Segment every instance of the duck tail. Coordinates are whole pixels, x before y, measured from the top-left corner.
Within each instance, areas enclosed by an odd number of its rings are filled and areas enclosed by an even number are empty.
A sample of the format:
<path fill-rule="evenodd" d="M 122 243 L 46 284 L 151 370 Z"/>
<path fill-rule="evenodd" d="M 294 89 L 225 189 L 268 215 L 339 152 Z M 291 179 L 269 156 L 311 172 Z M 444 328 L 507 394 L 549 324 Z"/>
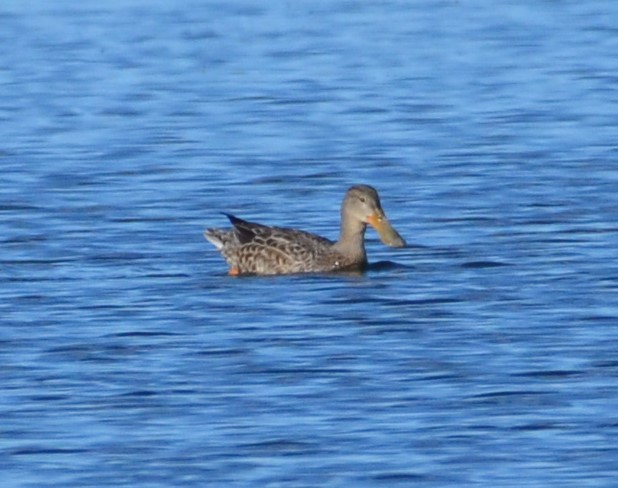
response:
<path fill-rule="evenodd" d="M 219 229 L 214 229 L 210 228 L 205 230 L 204 237 L 215 246 L 217 250 L 222 250 L 225 244 L 229 239 L 229 232 Z"/>

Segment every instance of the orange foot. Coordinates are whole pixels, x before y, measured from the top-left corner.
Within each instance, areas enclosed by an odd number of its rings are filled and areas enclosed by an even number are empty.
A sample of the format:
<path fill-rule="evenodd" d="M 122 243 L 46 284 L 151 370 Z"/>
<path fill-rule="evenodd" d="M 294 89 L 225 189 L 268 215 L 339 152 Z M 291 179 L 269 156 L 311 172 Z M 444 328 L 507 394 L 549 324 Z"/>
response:
<path fill-rule="evenodd" d="M 231 267 L 228 272 L 229 275 L 232 276 L 236 276 L 240 275 L 240 271 L 239 268 L 235 267 Z"/>

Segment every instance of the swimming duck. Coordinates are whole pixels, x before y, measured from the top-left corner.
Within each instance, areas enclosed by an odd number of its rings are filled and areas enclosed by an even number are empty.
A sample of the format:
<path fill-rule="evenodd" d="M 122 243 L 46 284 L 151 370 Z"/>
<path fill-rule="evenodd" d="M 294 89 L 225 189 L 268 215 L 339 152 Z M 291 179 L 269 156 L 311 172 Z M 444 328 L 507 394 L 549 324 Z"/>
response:
<path fill-rule="evenodd" d="M 342 203 L 340 235 L 336 242 L 308 232 L 289 228 L 273 227 L 246 221 L 226 213 L 232 225 L 232 230 L 208 229 L 203 234 L 217 248 L 230 266 L 229 275 L 253 274 L 260 275 L 270 275 L 313 272 L 332 272 L 342 270 L 362 270 L 367 264 L 364 237 L 367 225 L 372 226 L 378 233 L 383 243 L 392 247 L 405 247 L 405 241 L 388 221 L 382 208 L 377 190 L 369 185 L 356 185 L 348 189 Z"/>

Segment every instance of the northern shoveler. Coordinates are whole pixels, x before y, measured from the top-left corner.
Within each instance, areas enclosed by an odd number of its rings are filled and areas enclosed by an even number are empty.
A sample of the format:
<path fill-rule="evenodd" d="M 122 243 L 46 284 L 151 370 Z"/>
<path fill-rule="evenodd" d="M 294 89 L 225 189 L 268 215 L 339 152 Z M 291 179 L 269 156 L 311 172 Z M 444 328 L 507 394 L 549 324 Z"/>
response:
<path fill-rule="evenodd" d="M 330 272 L 342 270 L 361 270 L 366 266 L 367 260 L 363 237 L 368 223 L 378 232 L 383 243 L 392 247 L 405 247 L 405 241 L 388 221 L 382 208 L 377 191 L 369 185 L 356 185 L 348 189 L 341 207 L 341 223 L 339 239 L 335 242 L 314 234 L 290 228 L 272 227 L 243 220 L 232 215 L 226 214 L 233 226 L 232 230 L 207 229 L 204 234 L 205 238 L 215 245 L 230 266 L 229 275 L 249 274 L 268 275 L 311 272 Z"/>

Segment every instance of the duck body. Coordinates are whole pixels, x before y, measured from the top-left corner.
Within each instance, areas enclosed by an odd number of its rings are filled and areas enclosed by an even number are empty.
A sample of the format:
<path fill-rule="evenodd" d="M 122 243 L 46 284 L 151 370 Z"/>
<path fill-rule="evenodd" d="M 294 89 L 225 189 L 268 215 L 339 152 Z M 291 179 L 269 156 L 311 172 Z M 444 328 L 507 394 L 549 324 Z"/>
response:
<path fill-rule="evenodd" d="M 263 275 L 314 272 L 326 272 L 344 269 L 362 269 L 367 263 L 364 247 L 362 255 L 350 257 L 336 251 L 333 241 L 311 233 L 294 229 L 268 226 L 246 221 L 229 214 L 226 214 L 233 226 L 233 230 L 207 229 L 205 237 L 214 243 L 230 266 L 230 274 L 254 274 Z"/>
<path fill-rule="evenodd" d="M 273 227 L 243 220 L 230 214 L 226 214 L 232 225 L 232 230 L 214 229 L 207 229 L 204 234 L 207 240 L 213 243 L 230 266 L 229 275 L 249 274 L 268 275 L 299 273 L 312 273 L 358 270 L 364 269 L 368 263 L 364 243 L 364 236 L 367 224 L 374 226 L 385 244 L 395 247 L 405 247 L 405 242 L 387 220 L 381 207 L 377 191 L 368 185 L 357 185 L 349 189 L 343 202 L 341 210 L 341 228 L 339 240 L 333 241 L 311 233 L 291 228 Z"/>

